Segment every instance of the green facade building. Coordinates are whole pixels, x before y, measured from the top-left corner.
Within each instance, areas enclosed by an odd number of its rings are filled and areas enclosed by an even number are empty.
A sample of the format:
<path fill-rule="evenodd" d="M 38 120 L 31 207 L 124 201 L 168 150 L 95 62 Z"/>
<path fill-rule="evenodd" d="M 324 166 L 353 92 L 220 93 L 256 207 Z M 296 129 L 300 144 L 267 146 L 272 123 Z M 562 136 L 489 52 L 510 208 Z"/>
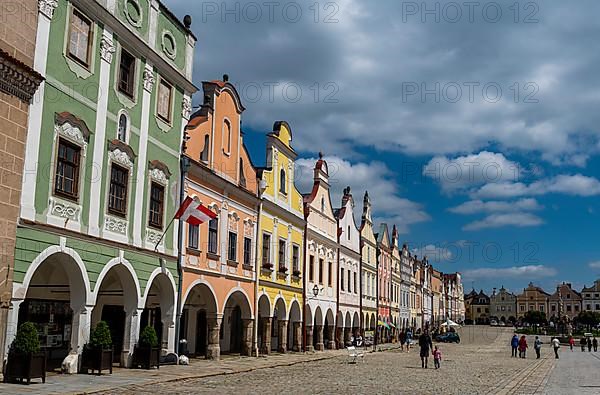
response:
<path fill-rule="evenodd" d="M 90 330 L 102 319 L 110 325 L 115 350 L 115 362 L 128 366 L 141 329 L 148 324 L 156 327 L 164 351 L 174 351 L 177 268 L 177 226 L 166 229 L 178 206 L 180 173 L 179 162 L 183 130 L 191 111 L 191 95 L 197 90 L 191 82 L 195 38 L 189 29 L 190 19 L 181 22 L 158 0 L 39 0 L 38 30 L 34 67 L 45 79 L 31 105 L 24 168 L 20 223 L 18 227 L 13 275 L 12 304 L 8 319 L 7 342 L 8 347 L 20 322 L 31 321 L 37 325 L 42 344 L 48 353 L 49 367 L 57 367 L 70 354 L 69 361 L 76 361 L 89 337 Z"/>

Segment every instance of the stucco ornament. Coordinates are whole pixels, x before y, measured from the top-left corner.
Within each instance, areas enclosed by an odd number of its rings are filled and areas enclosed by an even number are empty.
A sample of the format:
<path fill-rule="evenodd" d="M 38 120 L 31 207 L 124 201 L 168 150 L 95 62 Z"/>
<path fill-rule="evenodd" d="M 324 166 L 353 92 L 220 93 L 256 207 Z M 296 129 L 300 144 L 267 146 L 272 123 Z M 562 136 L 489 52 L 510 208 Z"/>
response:
<path fill-rule="evenodd" d="M 118 149 L 115 149 L 109 153 L 109 156 L 112 161 L 123 165 L 130 168 L 133 167 L 133 163 L 130 158 L 128 154 Z"/>
<path fill-rule="evenodd" d="M 54 14 L 54 10 L 58 7 L 58 0 L 38 0 L 38 8 L 39 12 L 43 14 L 45 16 L 50 19 L 52 19 Z"/>
<path fill-rule="evenodd" d="M 150 93 L 152 93 L 152 92 L 155 82 L 154 72 L 151 66 L 147 65 L 146 64 L 143 74 L 144 85 L 144 89 Z"/>
<path fill-rule="evenodd" d="M 107 216 L 105 220 L 105 230 L 118 233 L 125 235 L 127 230 L 127 221 L 118 219 L 108 216 Z"/>
<path fill-rule="evenodd" d="M 116 50 L 113 42 L 112 38 L 105 35 L 102 36 L 100 48 L 101 58 L 105 61 L 110 64 L 112 62 L 113 56 Z"/>
<path fill-rule="evenodd" d="M 185 119 L 189 119 L 191 115 L 192 109 L 192 103 L 190 98 L 188 97 L 184 97 L 182 103 L 182 115 Z"/>
<path fill-rule="evenodd" d="M 158 181 L 158 182 L 163 184 L 167 184 L 168 180 L 166 174 L 161 170 L 157 168 L 153 168 L 155 169 L 150 170 L 150 176 L 153 180 Z"/>

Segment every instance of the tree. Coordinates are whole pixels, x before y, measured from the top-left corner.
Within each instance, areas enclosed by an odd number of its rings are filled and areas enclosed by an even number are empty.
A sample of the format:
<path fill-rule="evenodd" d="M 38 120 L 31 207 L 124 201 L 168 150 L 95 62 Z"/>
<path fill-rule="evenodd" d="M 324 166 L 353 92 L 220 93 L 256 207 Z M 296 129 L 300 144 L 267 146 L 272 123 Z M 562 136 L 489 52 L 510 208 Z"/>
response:
<path fill-rule="evenodd" d="M 27 354 L 40 352 L 40 345 L 38 337 L 38 333 L 34 324 L 30 322 L 25 322 L 18 327 L 16 336 L 11 346 L 11 351 L 17 353 Z"/>
<path fill-rule="evenodd" d="M 522 320 L 523 321 L 528 323 L 531 325 L 544 325 L 546 322 L 546 315 L 544 312 L 536 311 L 529 311 L 527 312 L 526 312 Z"/>
<path fill-rule="evenodd" d="M 581 311 L 575 320 L 577 324 L 585 326 L 589 329 L 593 327 L 596 327 L 600 322 L 600 313 L 589 311 Z"/>

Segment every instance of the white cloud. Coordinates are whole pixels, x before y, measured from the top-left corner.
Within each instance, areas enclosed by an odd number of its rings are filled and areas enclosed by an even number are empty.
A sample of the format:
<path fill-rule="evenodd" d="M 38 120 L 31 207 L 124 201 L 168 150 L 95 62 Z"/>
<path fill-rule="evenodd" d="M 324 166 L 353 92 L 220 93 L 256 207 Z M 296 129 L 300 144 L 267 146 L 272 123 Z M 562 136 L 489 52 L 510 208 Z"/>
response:
<path fill-rule="evenodd" d="M 423 175 L 431 178 L 439 184 L 445 192 L 449 192 L 458 191 L 485 184 L 503 182 L 516 182 L 521 176 L 523 171 L 518 163 L 509 160 L 501 153 L 483 151 L 476 154 L 462 156 L 451 159 L 445 156 L 436 156 L 429 161 L 423 168 Z"/>
<path fill-rule="evenodd" d="M 447 248 L 441 246 L 437 246 L 432 244 L 427 245 L 422 247 L 412 249 L 411 252 L 419 257 L 427 256 L 430 262 L 437 262 L 448 261 L 452 259 L 453 255 L 451 251 Z"/>
<path fill-rule="evenodd" d="M 374 212 L 373 217 L 375 223 L 382 222 L 387 222 L 391 231 L 392 224 L 397 225 L 399 233 L 406 233 L 410 225 L 430 220 L 430 217 L 419 203 L 414 202 L 399 195 L 399 187 L 394 180 L 393 172 L 383 163 L 375 161 L 368 163 L 361 162 L 353 163 L 338 157 L 324 157 L 328 164 L 329 170 L 329 181 L 333 207 L 340 207 L 343 188 L 350 185 L 355 204 L 355 217 L 358 225 L 361 217 L 364 192 L 368 190 Z M 317 158 L 303 158 L 296 161 L 296 185 L 302 193 L 310 192 L 313 184 L 313 171 Z"/>
<path fill-rule="evenodd" d="M 543 265 L 527 265 L 523 266 L 517 266 L 501 268 L 481 268 L 466 270 L 463 273 L 463 277 L 470 280 L 479 279 L 486 279 L 509 278 L 530 280 L 554 276 L 558 273 L 556 269 Z"/>
<path fill-rule="evenodd" d="M 581 174 L 573 175 L 560 175 L 550 178 L 537 181 L 527 185 L 521 182 L 512 183 L 510 182 L 488 183 L 470 194 L 472 198 L 510 198 L 522 196 L 536 196 L 554 193 L 576 196 L 588 197 L 593 196 L 600 195 L 600 181 L 593 177 L 585 176 Z"/>
<path fill-rule="evenodd" d="M 587 265 L 591 268 L 594 269 L 600 269 L 600 261 L 596 261 L 595 262 L 591 262 Z"/>
<path fill-rule="evenodd" d="M 472 231 L 491 228 L 497 228 L 509 226 L 526 227 L 539 226 L 545 222 L 538 216 L 528 213 L 522 213 L 518 212 L 516 213 L 494 214 L 488 216 L 483 219 L 472 222 L 464 226 L 462 230 L 468 231 Z"/>
<path fill-rule="evenodd" d="M 544 208 L 538 203 L 536 199 L 530 198 L 524 198 L 513 202 L 503 201 L 491 201 L 485 202 L 481 200 L 472 200 L 448 209 L 451 213 L 467 215 L 481 213 L 517 212 L 524 211 L 537 211 Z"/>

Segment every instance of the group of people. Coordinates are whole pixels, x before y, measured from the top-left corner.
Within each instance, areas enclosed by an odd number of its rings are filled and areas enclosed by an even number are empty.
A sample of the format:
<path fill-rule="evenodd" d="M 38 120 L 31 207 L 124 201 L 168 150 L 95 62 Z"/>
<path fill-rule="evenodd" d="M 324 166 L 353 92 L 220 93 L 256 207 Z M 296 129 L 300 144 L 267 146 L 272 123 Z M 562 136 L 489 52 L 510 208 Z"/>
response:
<path fill-rule="evenodd" d="M 585 337 L 585 336 L 580 339 L 581 352 L 585 352 L 586 346 L 589 352 L 593 351 L 597 353 L 598 347 L 598 341 L 595 336 L 593 337 Z M 575 344 L 575 339 L 571 336 L 569 339 L 569 344 L 572 352 Z"/>
<path fill-rule="evenodd" d="M 528 347 L 527 339 L 525 335 L 523 335 L 519 338 L 515 332 L 511 340 L 511 346 L 512 352 L 511 357 L 517 357 L 517 351 L 519 358 L 526 358 L 526 354 Z M 535 339 L 533 345 L 534 350 L 536 353 L 536 359 L 540 359 L 541 355 L 542 342 L 539 336 L 535 336 Z M 560 358 L 559 357 L 558 351 L 560 347 L 560 342 L 558 338 L 554 337 L 551 342 L 554 352 L 556 359 Z"/>
<path fill-rule="evenodd" d="M 405 331 L 403 329 L 399 334 L 399 340 L 401 345 L 401 349 L 403 352 L 406 345 L 406 349 L 407 353 L 410 349 L 410 346 L 412 342 L 412 338 L 413 334 L 411 330 L 409 329 Z"/>
<path fill-rule="evenodd" d="M 420 349 L 420 356 L 422 364 L 422 368 L 428 368 L 428 360 L 430 353 L 430 349 L 434 360 L 434 365 L 435 369 L 439 369 L 441 365 L 442 356 L 441 349 L 437 346 L 433 346 L 431 337 L 426 329 L 419 337 L 418 342 Z"/>

